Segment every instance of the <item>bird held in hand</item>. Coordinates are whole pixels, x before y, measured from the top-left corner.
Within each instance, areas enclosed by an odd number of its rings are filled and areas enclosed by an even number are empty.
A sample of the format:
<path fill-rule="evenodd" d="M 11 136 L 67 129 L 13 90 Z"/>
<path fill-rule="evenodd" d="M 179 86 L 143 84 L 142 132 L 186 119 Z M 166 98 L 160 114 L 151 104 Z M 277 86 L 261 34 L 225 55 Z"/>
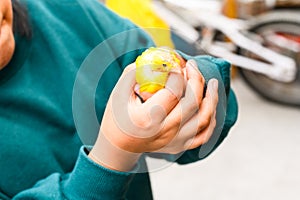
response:
<path fill-rule="evenodd" d="M 137 58 L 135 62 L 136 66 L 136 81 L 138 84 L 137 93 L 144 98 L 142 99 L 145 100 L 152 96 L 154 93 L 163 88 L 164 88 L 170 73 L 178 73 L 183 74 L 182 69 L 186 63 L 181 56 L 174 50 L 169 48 L 155 47 L 151 47 L 145 51 Z"/>

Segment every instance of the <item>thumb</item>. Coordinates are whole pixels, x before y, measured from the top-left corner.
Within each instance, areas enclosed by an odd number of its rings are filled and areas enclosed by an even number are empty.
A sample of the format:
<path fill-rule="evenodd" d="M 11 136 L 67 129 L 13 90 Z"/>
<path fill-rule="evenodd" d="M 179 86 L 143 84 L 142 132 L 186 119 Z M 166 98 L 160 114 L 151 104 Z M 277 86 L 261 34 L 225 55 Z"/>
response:
<path fill-rule="evenodd" d="M 122 74 L 114 88 L 112 94 L 114 99 L 119 99 L 117 100 L 123 101 L 121 100 L 128 102 L 129 98 L 131 97 L 134 91 L 134 86 L 136 85 L 135 74 L 136 68 L 135 63 L 132 63 L 125 68 Z"/>

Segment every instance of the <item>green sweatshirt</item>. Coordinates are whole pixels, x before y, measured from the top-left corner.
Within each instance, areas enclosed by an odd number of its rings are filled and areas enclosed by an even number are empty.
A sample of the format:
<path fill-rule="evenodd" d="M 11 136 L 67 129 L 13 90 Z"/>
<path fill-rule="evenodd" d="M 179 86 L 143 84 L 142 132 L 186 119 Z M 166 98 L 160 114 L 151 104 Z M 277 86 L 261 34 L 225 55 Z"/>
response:
<path fill-rule="evenodd" d="M 103 41 L 118 33 L 136 28 L 132 23 L 119 17 L 107 9 L 96 0 L 22 0 L 28 10 L 33 33 L 32 39 L 27 39 L 16 35 L 16 50 L 10 63 L 0 73 L 0 199 L 34 199 L 39 200 L 52 199 L 99 199 L 110 200 L 127 198 L 132 199 L 152 199 L 151 187 L 148 173 L 139 173 L 119 172 L 107 169 L 91 161 L 87 156 L 90 146 L 84 146 L 78 136 L 72 111 L 72 97 L 74 84 L 78 70 L 85 59 L 94 48 Z M 152 40 L 143 32 L 138 30 L 133 34 L 127 34 L 125 38 L 119 38 L 118 42 L 108 43 L 104 52 L 100 53 L 97 62 L 99 69 L 103 68 L 102 61 L 106 59 L 106 55 L 116 55 L 116 59 L 112 62 L 104 73 L 100 81 L 94 98 L 96 103 L 95 107 L 98 119 L 100 123 L 108 98 L 122 71 L 128 64 L 133 62 L 142 50 L 153 45 Z M 226 113 L 226 119 L 217 127 L 222 130 L 216 141 L 213 149 L 203 156 L 199 155 L 199 148 L 186 152 L 178 159 L 173 159 L 175 155 L 165 155 L 164 158 L 183 164 L 192 162 L 202 159 L 210 153 L 221 143 L 236 120 L 237 116 L 237 105 L 234 93 L 230 90 L 229 71 L 229 64 L 225 61 L 207 56 L 193 57 L 198 63 L 203 74 L 207 80 L 214 77 L 219 79 L 219 85 L 226 87 L 226 98 L 220 101 L 220 106 Z M 137 49 L 119 57 L 118 53 L 127 49 Z M 182 54 L 186 59 L 190 57 Z"/>

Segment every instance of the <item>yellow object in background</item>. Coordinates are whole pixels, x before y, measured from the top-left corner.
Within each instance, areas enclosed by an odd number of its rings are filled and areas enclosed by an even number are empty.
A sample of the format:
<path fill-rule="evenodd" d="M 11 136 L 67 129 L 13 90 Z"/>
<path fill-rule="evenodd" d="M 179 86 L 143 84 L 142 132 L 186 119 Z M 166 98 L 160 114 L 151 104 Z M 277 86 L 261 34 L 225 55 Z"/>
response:
<path fill-rule="evenodd" d="M 169 27 L 155 12 L 152 6 L 152 0 L 106 0 L 106 5 L 115 12 L 121 16 L 130 19 L 134 23 L 145 30 L 145 31 L 149 33 L 152 38 L 157 46 L 166 46 L 171 48 L 175 48 L 171 38 L 171 33 Z"/>
<path fill-rule="evenodd" d="M 230 18 L 237 18 L 239 17 L 238 8 L 238 4 L 237 0 L 223 0 L 222 11 L 223 15 L 224 15 Z M 231 71 L 231 77 L 234 78 L 235 78 L 237 74 L 237 70 L 236 66 L 232 66 Z M 226 38 L 227 41 L 230 41 L 229 38 Z"/>
<path fill-rule="evenodd" d="M 237 18 L 238 16 L 237 0 L 223 0 L 222 13 L 226 16 L 232 18 Z"/>

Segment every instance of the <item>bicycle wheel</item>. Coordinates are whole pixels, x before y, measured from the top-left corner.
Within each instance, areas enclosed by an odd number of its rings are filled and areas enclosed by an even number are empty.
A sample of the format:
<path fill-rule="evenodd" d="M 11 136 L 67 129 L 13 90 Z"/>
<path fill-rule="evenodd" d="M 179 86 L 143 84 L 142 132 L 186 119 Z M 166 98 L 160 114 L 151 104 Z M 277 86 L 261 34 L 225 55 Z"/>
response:
<path fill-rule="evenodd" d="M 300 106 L 300 31 L 300 10 L 297 11 L 273 11 L 269 14 L 265 14 L 256 18 L 250 30 L 252 32 L 258 35 L 262 45 L 267 47 L 283 55 L 289 56 L 297 62 L 297 72 L 296 79 L 290 83 L 284 83 L 271 79 L 264 75 L 251 71 L 243 69 L 239 70 L 243 78 L 250 87 L 263 97 L 272 101 L 284 104 Z M 263 59 L 256 55 L 245 50 L 240 49 L 239 53 L 245 56 L 257 59 L 263 61 Z M 287 43 L 282 43 L 283 40 Z M 279 39 L 281 42 L 278 43 Z"/>

